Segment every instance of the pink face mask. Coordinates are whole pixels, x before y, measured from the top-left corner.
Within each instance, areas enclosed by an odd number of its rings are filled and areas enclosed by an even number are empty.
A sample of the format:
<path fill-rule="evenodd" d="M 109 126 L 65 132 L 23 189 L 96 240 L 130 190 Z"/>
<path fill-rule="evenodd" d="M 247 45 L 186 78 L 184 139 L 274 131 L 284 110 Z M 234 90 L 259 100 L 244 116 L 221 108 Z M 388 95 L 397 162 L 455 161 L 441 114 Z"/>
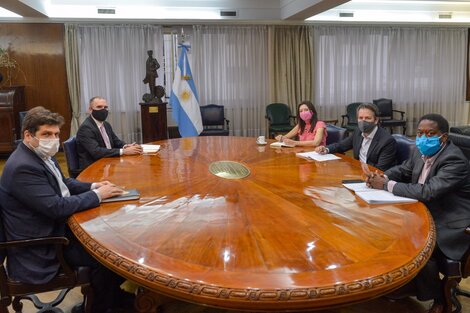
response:
<path fill-rule="evenodd" d="M 303 121 L 307 122 L 308 121 L 312 118 L 313 114 L 311 111 L 302 111 L 304 112 L 300 112 L 300 117 Z"/>

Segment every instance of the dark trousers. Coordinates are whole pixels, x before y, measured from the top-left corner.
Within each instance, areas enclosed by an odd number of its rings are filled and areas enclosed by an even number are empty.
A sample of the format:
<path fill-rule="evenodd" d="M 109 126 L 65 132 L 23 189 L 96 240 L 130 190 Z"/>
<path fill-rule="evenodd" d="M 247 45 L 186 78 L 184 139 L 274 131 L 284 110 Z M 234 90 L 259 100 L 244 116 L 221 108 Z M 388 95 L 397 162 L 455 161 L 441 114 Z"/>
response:
<path fill-rule="evenodd" d="M 92 313 L 101 313 L 105 312 L 109 309 L 116 308 L 119 299 L 120 289 L 120 285 L 126 280 L 101 264 L 88 253 L 86 251 L 67 226 L 66 237 L 71 241 L 64 251 L 64 256 L 67 262 L 71 267 L 86 266 L 91 267 L 91 285 L 93 289 L 94 298 L 92 305 Z"/>
<path fill-rule="evenodd" d="M 430 259 L 417 275 L 410 283 L 413 284 L 416 290 L 416 295 L 419 301 L 423 301 L 434 300 L 440 303 L 444 303 L 443 288 L 441 280 L 439 274 L 439 268 L 438 266 L 440 258 L 445 258 L 445 256 L 442 252 L 437 245 L 436 246 Z"/>

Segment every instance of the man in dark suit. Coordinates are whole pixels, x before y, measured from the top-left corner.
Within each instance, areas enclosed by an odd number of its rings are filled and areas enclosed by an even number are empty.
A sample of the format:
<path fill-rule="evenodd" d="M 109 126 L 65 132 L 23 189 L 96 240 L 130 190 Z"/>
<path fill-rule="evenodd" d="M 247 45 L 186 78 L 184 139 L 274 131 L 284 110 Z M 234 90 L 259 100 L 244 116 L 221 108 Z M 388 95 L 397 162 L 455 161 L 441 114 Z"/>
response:
<path fill-rule="evenodd" d="M 379 120 L 377 107 L 373 104 L 367 103 L 362 103 L 357 107 L 358 128 L 354 131 L 352 135 L 339 142 L 331 144 L 327 146 L 318 146 L 315 151 L 322 154 L 329 153 L 343 153 L 353 148 L 353 154 L 354 158 L 371 165 L 383 171 L 384 171 L 396 164 L 396 141 L 389 133 L 378 125 Z"/>
<path fill-rule="evenodd" d="M 108 105 L 106 100 L 101 97 L 94 97 L 90 100 L 89 107 L 90 116 L 80 125 L 76 136 L 77 146 L 77 150 L 79 157 L 79 166 L 81 171 L 97 160 L 106 157 L 113 157 L 123 155 L 136 155 L 142 153 L 142 147 L 137 144 L 127 144 L 118 138 L 113 131 L 111 125 L 106 120 L 108 113 Z"/>
<path fill-rule="evenodd" d="M 93 305 L 93 312 L 102 313 L 112 308 L 115 303 L 113 298 L 119 291 L 119 286 L 123 279 L 101 265 L 86 252 L 71 232 L 66 223 L 68 217 L 76 212 L 99 206 L 101 200 L 123 193 L 122 189 L 107 181 L 88 183 L 64 177 L 57 162 L 53 157 L 58 152 L 60 127 L 64 121 L 62 116 L 40 107 L 30 109 L 25 117 L 22 126 L 23 140 L 6 162 L 0 182 L 0 199 L 2 206 L 1 216 L 7 240 L 19 240 L 53 236 L 67 236 L 71 242 L 64 250 L 65 258 L 71 266 L 92 266 L 92 284 L 95 294 Z M 42 247 L 9 249 L 7 261 L 8 272 L 11 278 L 25 283 L 40 284 L 46 283 L 58 274 L 59 266 L 54 247 Z"/>
<path fill-rule="evenodd" d="M 369 185 L 374 188 L 387 190 L 398 196 L 402 196 L 416 199 L 424 203 L 430 211 L 436 227 L 437 241 L 432 257 L 413 281 L 401 291 L 415 291 L 419 300 L 424 301 L 434 299 L 434 304 L 428 313 L 440 313 L 444 311 L 442 285 L 439 277 L 438 260 L 443 257 L 459 261 L 470 246 L 470 236 L 466 235 L 464 231 L 470 224 L 470 166 L 468 160 L 461 150 L 448 139 L 449 124 L 445 118 L 437 114 L 430 114 L 422 116 L 418 125 L 416 141 L 417 148 L 411 157 L 402 164 L 387 170 L 384 175 L 370 174 L 367 180 Z"/>

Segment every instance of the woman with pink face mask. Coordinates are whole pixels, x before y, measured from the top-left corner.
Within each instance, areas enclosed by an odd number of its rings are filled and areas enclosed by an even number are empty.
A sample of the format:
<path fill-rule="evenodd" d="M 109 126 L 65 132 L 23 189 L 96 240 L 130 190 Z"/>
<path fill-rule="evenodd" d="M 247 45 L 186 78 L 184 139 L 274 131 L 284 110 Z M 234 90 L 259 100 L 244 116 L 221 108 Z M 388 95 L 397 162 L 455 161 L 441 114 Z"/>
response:
<path fill-rule="evenodd" d="M 310 101 L 303 101 L 298 105 L 297 114 L 297 118 L 298 124 L 290 131 L 285 135 L 279 135 L 275 137 L 275 139 L 288 145 L 301 146 L 316 146 L 325 145 L 327 136 L 326 125 L 323 121 L 318 121 L 316 109 Z M 298 135 L 298 140 L 294 140 L 292 139 Z"/>

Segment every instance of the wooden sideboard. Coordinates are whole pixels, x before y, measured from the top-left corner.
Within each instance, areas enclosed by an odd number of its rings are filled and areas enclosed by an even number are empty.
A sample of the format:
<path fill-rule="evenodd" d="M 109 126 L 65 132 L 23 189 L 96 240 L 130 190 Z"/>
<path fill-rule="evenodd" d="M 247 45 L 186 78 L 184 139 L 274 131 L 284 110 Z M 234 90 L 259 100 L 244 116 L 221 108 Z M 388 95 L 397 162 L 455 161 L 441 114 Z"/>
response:
<path fill-rule="evenodd" d="M 19 112 L 25 111 L 25 103 L 24 86 L 6 86 L 4 87 L 0 87 L 0 124 L 2 127 L 2 132 L 0 132 L 0 154 L 4 154 L 11 153 L 15 147 L 15 140 L 20 139 L 21 137 L 21 125 L 19 116 Z"/>

